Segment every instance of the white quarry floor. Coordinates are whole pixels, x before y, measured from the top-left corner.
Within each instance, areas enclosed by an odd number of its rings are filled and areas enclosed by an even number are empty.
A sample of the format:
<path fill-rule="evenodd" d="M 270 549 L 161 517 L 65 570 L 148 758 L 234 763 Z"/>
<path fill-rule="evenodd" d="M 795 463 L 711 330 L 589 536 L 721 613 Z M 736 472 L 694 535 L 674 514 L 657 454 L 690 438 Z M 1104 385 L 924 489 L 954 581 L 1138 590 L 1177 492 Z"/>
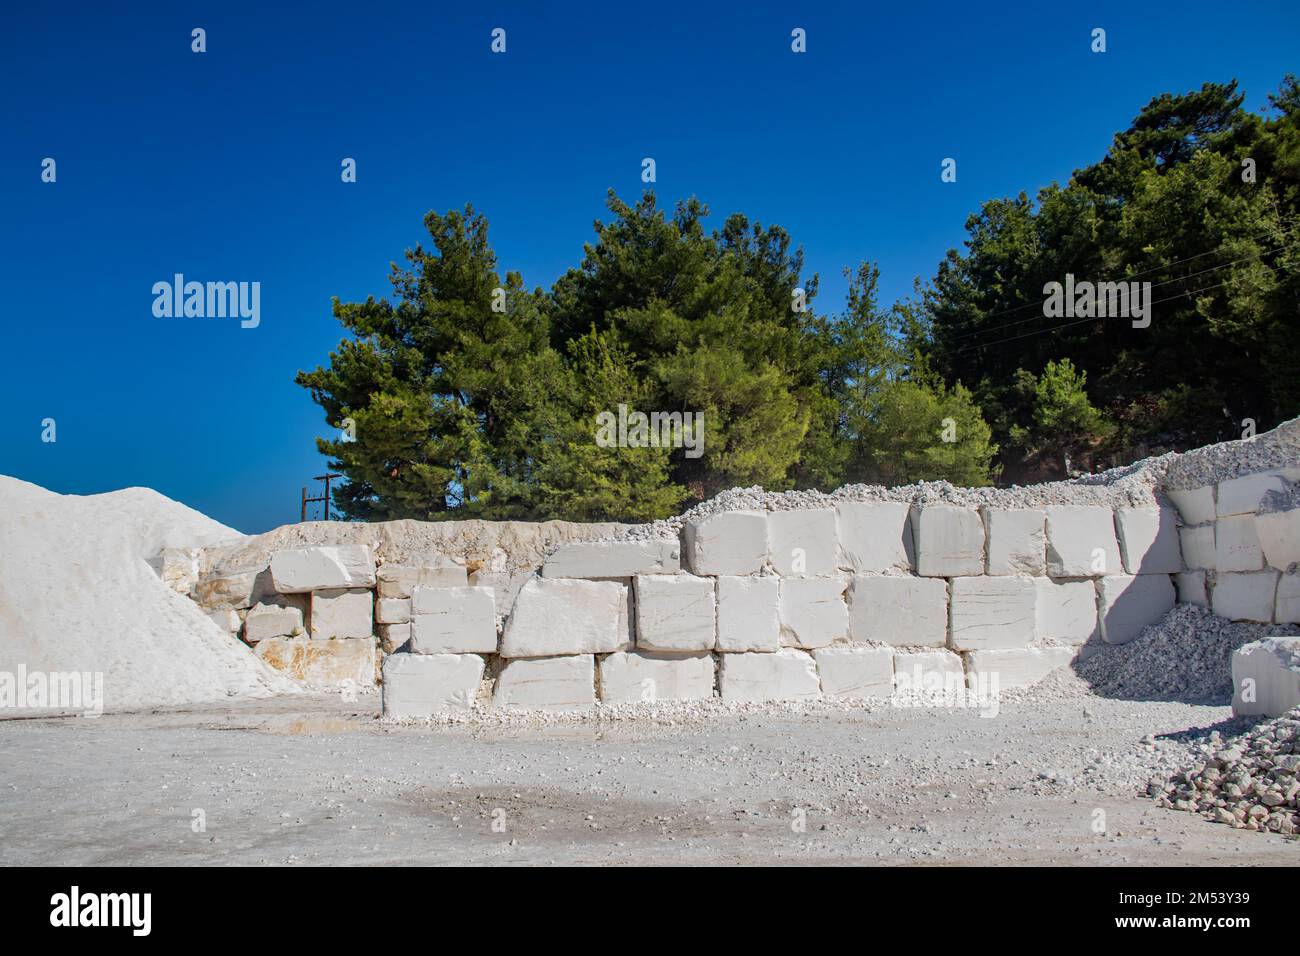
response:
<path fill-rule="evenodd" d="M 377 694 L 355 703 L 308 695 L 138 715 L 1 721 L 0 864 L 861 864 L 1296 865 L 1300 842 L 1273 834 L 1236 830 L 1134 796 L 1153 768 L 1178 758 L 1185 739 L 1160 736 L 1225 721 L 1228 708 L 1128 701 L 1050 692 L 1003 701 L 1001 714 L 989 720 L 972 710 L 812 705 L 664 720 L 385 725 L 376 720 Z M 196 809 L 207 829 L 195 833 Z"/>

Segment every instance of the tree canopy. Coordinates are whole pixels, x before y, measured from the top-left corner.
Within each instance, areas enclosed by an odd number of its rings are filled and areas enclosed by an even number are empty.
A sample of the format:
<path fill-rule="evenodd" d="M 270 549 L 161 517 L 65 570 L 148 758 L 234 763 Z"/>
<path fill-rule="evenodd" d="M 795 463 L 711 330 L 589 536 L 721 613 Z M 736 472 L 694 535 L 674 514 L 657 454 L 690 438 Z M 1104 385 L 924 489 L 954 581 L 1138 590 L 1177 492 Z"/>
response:
<path fill-rule="evenodd" d="M 1300 304 L 1300 85 L 1289 75 L 1259 114 L 1245 109 L 1235 81 L 1153 98 L 1097 162 L 1035 193 L 987 200 L 967 221 L 964 250 L 950 250 L 914 298 L 883 307 L 878 300 L 879 270 L 868 260 L 847 271 L 848 293 L 837 312 L 816 309 L 818 284 L 786 230 L 733 213 L 710 232 L 707 208 L 694 197 L 665 212 L 650 191 L 632 205 L 613 194 L 579 262 L 548 289 L 526 287 L 518 272 L 501 274 L 483 215 L 470 207 L 425 216 L 428 239 L 391 267 L 392 297 L 333 305 L 347 335 L 323 366 L 297 375 L 339 434 L 316 443 L 346 480 L 334 493 L 346 518 L 648 520 L 740 484 L 782 489 L 946 479 L 963 485 L 1053 477 L 1125 462 L 1147 452 L 1239 437 L 1246 418 L 1262 429 L 1300 412 L 1297 308 Z M 1069 276 L 1093 282 L 1149 282 L 1150 324 L 1045 309 L 1048 288 Z M 613 443 L 600 440 L 600 422 L 644 415 L 679 422 L 702 415 L 702 445 L 694 449 L 643 423 Z"/>

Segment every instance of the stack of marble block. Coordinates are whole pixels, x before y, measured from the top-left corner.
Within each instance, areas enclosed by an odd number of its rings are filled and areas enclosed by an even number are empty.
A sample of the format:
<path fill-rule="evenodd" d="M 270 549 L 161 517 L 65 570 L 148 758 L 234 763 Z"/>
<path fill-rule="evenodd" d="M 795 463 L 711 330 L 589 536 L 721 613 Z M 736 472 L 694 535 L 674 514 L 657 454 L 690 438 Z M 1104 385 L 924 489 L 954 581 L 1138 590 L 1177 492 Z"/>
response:
<path fill-rule="evenodd" d="M 1209 485 L 1169 490 L 1168 494 L 1182 515 L 1181 546 L 1186 572 L 1178 576 L 1179 601 L 1209 607 L 1218 615 L 1229 619 L 1269 623 L 1300 623 L 1300 573 L 1295 568 L 1300 559 L 1300 508 L 1296 507 L 1300 467 L 1245 475 Z"/>
<path fill-rule="evenodd" d="M 939 674 L 972 680 L 995 673 L 1002 688 L 1030 684 L 1071 659 L 1088 641 L 1126 643 L 1176 603 L 1172 575 L 1182 573 L 1177 516 L 1172 509 L 1075 505 L 1013 510 L 844 500 L 831 507 L 769 512 L 725 512 L 687 520 L 680 538 L 584 542 L 562 546 L 524 586 L 505 615 L 499 644 L 487 624 L 495 615 L 487 589 L 411 587 L 410 642 L 383 665 L 384 714 L 409 718 L 465 709 L 480 698 L 483 677 L 495 676 L 490 706 L 567 709 L 608 702 L 721 697 L 728 701 L 889 696 L 900 675 Z"/>

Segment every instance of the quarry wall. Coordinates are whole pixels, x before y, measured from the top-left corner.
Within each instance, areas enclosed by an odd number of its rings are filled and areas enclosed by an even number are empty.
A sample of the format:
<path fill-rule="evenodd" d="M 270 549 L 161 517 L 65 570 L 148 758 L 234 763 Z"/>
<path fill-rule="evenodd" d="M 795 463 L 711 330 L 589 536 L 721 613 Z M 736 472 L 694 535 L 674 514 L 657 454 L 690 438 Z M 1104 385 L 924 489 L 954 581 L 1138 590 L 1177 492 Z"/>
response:
<path fill-rule="evenodd" d="M 829 498 L 781 510 L 746 508 L 689 513 L 674 525 L 644 526 L 467 522 L 296 525 L 220 549 L 162 552 L 154 568 L 269 663 L 313 687 L 367 688 L 381 682 L 386 717 L 424 717 L 486 707 L 568 709 L 651 700 L 712 698 L 738 702 L 833 697 L 858 698 L 962 686 L 988 692 L 1031 684 L 1078 655 L 1130 641 L 1179 602 L 1199 604 L 1235 621 L 1300 622 L 1300 455 L 1288 464 L 1198 484 L 1211 470 L 1171 466 L 1152 485 L 1146 504 L 1099 504 L 1095 487 L 1065 485 L 1042 507 Z"/>

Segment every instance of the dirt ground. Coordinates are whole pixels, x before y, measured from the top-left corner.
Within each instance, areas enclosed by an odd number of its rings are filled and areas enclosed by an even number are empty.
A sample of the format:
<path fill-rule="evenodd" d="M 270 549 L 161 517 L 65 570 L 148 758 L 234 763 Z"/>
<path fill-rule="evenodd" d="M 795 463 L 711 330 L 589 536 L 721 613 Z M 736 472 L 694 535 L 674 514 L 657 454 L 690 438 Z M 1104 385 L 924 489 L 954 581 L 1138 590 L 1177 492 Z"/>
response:
<path fill-rule="evenodd" d="M 1208 728 L 1230 716 L 1226 708 L 1097 699 L 1006 703 L 996 719 L 957 709 L 811 710 L 807 712 L 716 716 L 697 722 L 606 721 L 534 726 L 389 726 L 377 721 L 378 695 L 350 704 L 321 695 L 152 714 L 0 721 L 0 864 L 32 864 L 613 864 L 1127 864 L 1296 865 L 1300 841 L 1213 824 L 1190 814 L 1159 809 L 1122 778 L 1147 779 L 1143 763 L 1188 728 Z"/>

